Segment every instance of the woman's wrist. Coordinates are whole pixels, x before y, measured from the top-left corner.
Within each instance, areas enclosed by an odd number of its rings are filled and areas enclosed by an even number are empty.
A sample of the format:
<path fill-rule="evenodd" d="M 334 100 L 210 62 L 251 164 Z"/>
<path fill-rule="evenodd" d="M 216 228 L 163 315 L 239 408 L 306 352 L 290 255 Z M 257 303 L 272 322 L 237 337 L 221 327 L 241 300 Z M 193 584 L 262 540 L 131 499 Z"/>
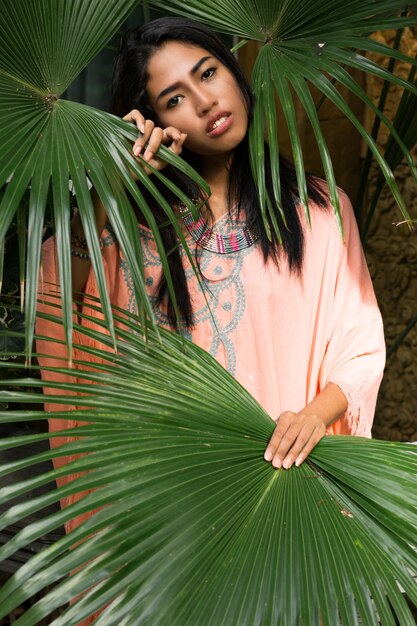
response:
<path fill-rule="evenodd" d="M 307 416 L 315 416 L 319 417 L 327 428 L 343 415 L 347 410 L 348 406 L 346 398 L 339 386 L 333 383 L 328 383 L 323 389 L 323 390 L 300 412 Z"/>

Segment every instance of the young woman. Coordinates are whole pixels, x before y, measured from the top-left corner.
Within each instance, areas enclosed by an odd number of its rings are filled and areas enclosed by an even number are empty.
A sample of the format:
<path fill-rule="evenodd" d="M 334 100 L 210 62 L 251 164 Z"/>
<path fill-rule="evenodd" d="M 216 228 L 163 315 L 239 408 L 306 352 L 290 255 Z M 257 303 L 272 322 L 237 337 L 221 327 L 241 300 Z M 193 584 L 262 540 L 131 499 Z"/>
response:
<path fill-rule="evenodd" d="M 162 171 L 200 204 L 204 199 L 201 190 L 155 155 L 161 143 L 188 161 L 210 185 L 211 196 L 202 209 L 197 223 L 164 187 L 160 188 L 175 209 L 201 274 L 203 291 L 171 227 L 161 229 L 167 250 L 175 249 L 169 259 L 182 319 L 176 320 L 152 235 L 136 206 L 143 247 L 146 281 L 159 323 L 182 333 L 207 350 L 251 392 L 278 423 L 264 454 L 265 460 L 277 468 L 301 464 L 325 433 L 370 436 L 376 397 L 384 365 L 384 343 L 382 325 L 349 199 L 340 191 L 345 240 L 341 236 L 329 202 L 325 182 L 310 176 L 308 183 L 312 227 L 306 225 L 300 205 L 294 169 L 283 159 L 279 162 L 286 227 L 275 204 L 275 216 L 282 234 L 282 246 L 273 233 L 269 242 L 261 217 L 257 192 L 249 164 L 248 132 L 253 106 L 252 92 L 235 58 L 208 28 L 184 18 L 162 18 L 124 35 L 116 64 L 112 92 L 113 112 L 136 125 L 140 132 L 132 150 L 149 175 L 147 164 Z M 95 209 L 112 302 L 134 312 L 135 302 L 130 277 L 102 205 L 96 196 Z M 73 221 L 73 288 L 96 296 L 97 290 L 84 243 L 81 223 L 76 215 Z M 44 246 L 45 279 L 54 282 L 53 240 Z M 272 199 L 271 170 L 277 165 L 266 161 L 267 185 Z M 161 208 L 153 202 L 154 215 L 160 224 L 167 220 Z M 54 420 L 54 429 L 64 426 Z"/>

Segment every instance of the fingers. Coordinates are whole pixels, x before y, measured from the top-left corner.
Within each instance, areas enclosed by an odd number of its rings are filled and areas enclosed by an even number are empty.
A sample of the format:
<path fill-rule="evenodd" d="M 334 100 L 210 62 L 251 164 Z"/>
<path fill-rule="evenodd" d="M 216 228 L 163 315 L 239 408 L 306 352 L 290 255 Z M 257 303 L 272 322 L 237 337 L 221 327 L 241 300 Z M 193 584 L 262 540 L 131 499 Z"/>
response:
<path fill-rule="evenodd" d="M 151 120 L 144 120 L 141 126 L 143 130 L 135 142 L 132 149 L 135 156 L 139 156 L 146 144 L 152 144 L 147 146 L 147 152 L 153 154 L 148 154 L 146 160 L 150 160 L 159 147 L 162 140 L 163 132 L 161 128 L 155 128 L 155 123 Z"/>
<path fill-rule="evenodd" d="M 185 140 L 186 140 L 187 134 L 181 132 L 177 129 L 173 127 L 167 127 L 164 131 L 164 143 L 167 144 L 171 142 L 168 149 L 177 155 L 181 154 L 183 145 Z"/>
<path fill-rule="evenodd" d="M 145 132 L 143 136 L 137 140 L 136 144 L 143 145 L 147 142 L 146 150 L 142 157 L 147 161 L 150 162 L 159 149 L 162 144 L 166 145 L 170 144 L 168 149 L 176 154 L 180 154 L 182 151 L 182 146 L 186 138 L 186 134 L 173 127 L 169 127 L 164 129 L 157 127 L 147 127 L 148 119 L 145 123 Z M 162 160 L 160 164 L 164 165 L 165 164 Z M 135 154 L 138 155 L 140 150 Z"/>
<path fill-rule="evenodd" d="M 145 120 L 144 126 L 146 131 L 136 141 L 133 147 L 133 151 L 136 157 L 141 155 L 145 161 L 150 162 L 154 157 L 162 144 L 170 144 L 169 149 L 174 153 L 179 155 L 182 151 L 182 147 L 187 135 L 172 127 L 165 129 L 159 127 L 155 127 L 154 123 L 150 120 Z M 146 145 L 144 153 L 141 151 Z M 165 163 L 161 161 L 161 166 Z"/>
<path fill-rule="evenodd" d="M 275 468 L 282 468 L 289 469 L 294 463 L 297 467 L 305 460 L 310 452 L 325 434 L 326 430 L 324 423 L 320 418 L 314 415 L 307 416 L 302 413 L 287 412 L 280 415 L 275 429 L 264 455 L 265 460 L 270 461 Z"/>
<path fill-rule="evenodd" d="M 132 150 L 135 156 L 139 156 L 146 144 L 152 139 L 151 146 L 148 152 L 151 154 L 148 154 L 146 160 L 150 160 L 159 147 L 162 139 L 163 131 L 159 128 L 155 128 L 155 125 L 153 121 L 145 118 L 137 109 L 134 109 L 122 118 L 126 121 L 134 123 L 140 132 L 139 136 L 133 145 Z"/>
<path fill-rule="evenodd" d="M 135 110 L 130 111 L 127 115 L 123 117 L 123 120 L 134 123 L 137 127 L 141 134 L 139 136 L 136 141 L 133 145 L 132 150 L 135 155 L 138 156 L 146 143 L 154 127 L 154 123 L 150 120 L 145 120 L 144 116 L 137 109 L 133 109 Z"/>
<path fill-rule="evenodd" d="M 304 446 L 301 446 L 298 448 L 293 447 L 288 455 L 284 459 L 282 466 L 286 469 L 290 467 L 294 464 L 297 468 L 307 458 L 310 453 L 321 439 L 325 436 L 325 429 L 323 426 L 323 432 L 320 428 L 316 428 Z"/>
<path fill-rule="evenodd" d="M 163 136 L 163 129 L 159 127 L 155 127 L 153 123 L 149 120 L 146 120 L 145 125 L 145 132 L 142 138 L 139 139 L 140 148 L 137 154 L 138 155 L 143 145 L 147 142 L 143 157 L 146 161 L 150 162 L 158 150 L 162 142 Z"/>
<path fill-rule="evenodd" d="M 284 456 L 294 442 L 296 435 L 295 429 L 291 430 L 292 423 L 296 414 L 292 412 L 285 412 L 278 417 L 277 425 L 269 442 L 264 455 L 265 461 L 271 461 L 273 466 L 278 468 L 281 467 Z"/>
<path fill-rule="evenodd" d="M 133 145 L 132 150 L 134 155 L 142 159 L 148 163 L 155 169 L 161 170 L 166 164 L 166 162 L 155 156 L 162 144 L 167 145 L 169 150 L 178 155 L 182 153 L 182 147 L 187 136 L 186 134 L 173 127 L 168 127 L 164 129 L 155 126 L 153 121 L 145 118 L 136 108 L 126 115 L 123 119 L 135 124 L 140 132 L 140 134 Z M 148 174 L 152 171 L 143 165 L 144 172 Z"/>
<path fill-rule="evenodd" d="M 144 125 L 145 119 L 143 115 L 136 109 L 130 111 L 127 115 L 123 117 L 123 120 L 135 123 L 138 129 L 141 133 L 145 133 L 145 129 Z"/>

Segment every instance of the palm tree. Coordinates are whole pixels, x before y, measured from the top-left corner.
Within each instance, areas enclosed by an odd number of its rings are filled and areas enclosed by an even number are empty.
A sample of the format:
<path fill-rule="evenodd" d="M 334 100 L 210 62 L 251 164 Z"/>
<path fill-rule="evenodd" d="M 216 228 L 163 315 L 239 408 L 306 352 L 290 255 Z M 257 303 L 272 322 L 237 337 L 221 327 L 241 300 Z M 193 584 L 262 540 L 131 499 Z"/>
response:
<path fill-rule="evenodd" d="M 356 624 L 358 614 L 365 624 L 394 624 L 393 613 L 406 625 L 415 623 L 398 587 L 398 582 L 417 606 L 415 538 L 417 528 L 415 479 L 417 463 L 411 446 L 340 438 L 325 439 L 301 469 L 278 473 L 262 462 L 261 453 L 274 425 L 260 407 L 211 357 L 183 339 L 155 328 L 140 265 L 140 242 L 126 190 L 134 196 L 154 233 L 167 274 L 166 257 L 153 218 L 128 170 L 132 170 L 153 195 L 159 193 L 129 153 L 132 126 L 105 113 L 60 98 L 65 89 L 119 27 L 137 0 L 115 0 L 106 7 L 98 0 L 61 1 L 5 0 L 0 25 L 0 190 L 0 243 L 16 216 L 19 229 L 26 326 L 26 353 L 31 353 L 45 206 L 50 202 L 60 251 L 59 266 L 66 343 L 71 344 L 73 331 L 69 241 L 70 205 L 68 183 L 72 180 L 97 278 L 105 321 L 112 334 L 74 327 L 105 345 L 99 372 L 90 372 L 81 356 L 76 390 L 88 393 L 77 416 L 90 424 L 69 434 L 83 437 L 68 443 L 64 453 L 79 455 L 73 464 L 6 487 L 5 503 L 61 476 L 81 472 L 79 480 L 12 507 L 1 519 L 5 527 L 71 492 L 95 489 L 77 504 L 27 527 L 1 549 L 3 558 L 82 512 L 103 508 L 75 531 L 29 561 L 4 587 L 0 600 L 2 615 L 50 582 L 62 582 L 19 621 L 31 625 L 69 601 L 78 598 L 54 624 L 73 624 L 106 605 L 96 624 L 320 624 Z M 292 101 L 298 97 L 314 129 L 337 216 L 338 204 L 332 166 L 309 88 L 312 84 L 343 111 L 366 140 L 405 218 L 410 219 L 388 163 L 336 90 L 339 83 L 352 91 L 378 114 L 417 177 L 408 149 L 396 130 L 349 75 L 347 68 L 355 67 L 401 85 L 415 96 L 416 85 L 393 76 L 357 51 L 379 51 L 401 60 L 405 56 L 368 38 L 370 32 L 415 23 L 415 18 L 397 17 L 404 4 L 397 0 L 310 1 L 292 0 L 184 2 L 169 0 L 150 4 L 199 19 L 218 29 L 261 44 L 253 75 L 257 106 L 251 132 L 252 164 L 265 214 L 270 208 L 264 185 L 264 131 L 273 163 L 278 159 L 274 97 L 280 98 L 292 142 L 301 197 L 307 207 L 303 161 Z M 127 328 L 115 331 L 104 276 L 87 178 L 92 182 L 104 204 L 131 271 L 139 307 L 139 319 L 117 320 Z M 3 466 L 3 476 L 63 453 L 60 449 Z M 3 412 L 2 421 L 45 419 L 39 411 Z M 2 441 L 3 450 L 47 438 L 47 434 Z M 188 165 L 162 148 L 163 157 L 196 178 Z M 43 394 L 16 392 L 21 401 L 43 402 Z M 57 388 L 64 404 L 74 387 L 68 381 Z M 177 224 L 171 207 L 158 195 L 170 222 Z M 275 194 L 279 201 L 279 172 L 275 171 Z M 17 395 L 5 390 L 4 401 L 11 401 Z M 39 380 L 27 379 L 27 384 L 39 388 Z M 29 205 L 21 204 L 26 191 Z"/>

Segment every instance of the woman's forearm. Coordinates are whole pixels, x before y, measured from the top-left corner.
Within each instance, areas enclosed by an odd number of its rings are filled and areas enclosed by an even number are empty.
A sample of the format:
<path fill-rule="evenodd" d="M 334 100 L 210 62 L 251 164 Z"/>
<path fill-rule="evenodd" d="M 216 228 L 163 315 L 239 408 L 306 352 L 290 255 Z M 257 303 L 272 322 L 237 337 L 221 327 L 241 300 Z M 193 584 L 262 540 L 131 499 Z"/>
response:
<path fill-rule="evenodd" d="M 320 417 L 327 428 L 347 411 L 347 401 L 345 396 L 339 386 L 333 383 L 328 383 L 320 393 L 303 409 L 302 413 L 308 416 L 316 415 Z"/>

